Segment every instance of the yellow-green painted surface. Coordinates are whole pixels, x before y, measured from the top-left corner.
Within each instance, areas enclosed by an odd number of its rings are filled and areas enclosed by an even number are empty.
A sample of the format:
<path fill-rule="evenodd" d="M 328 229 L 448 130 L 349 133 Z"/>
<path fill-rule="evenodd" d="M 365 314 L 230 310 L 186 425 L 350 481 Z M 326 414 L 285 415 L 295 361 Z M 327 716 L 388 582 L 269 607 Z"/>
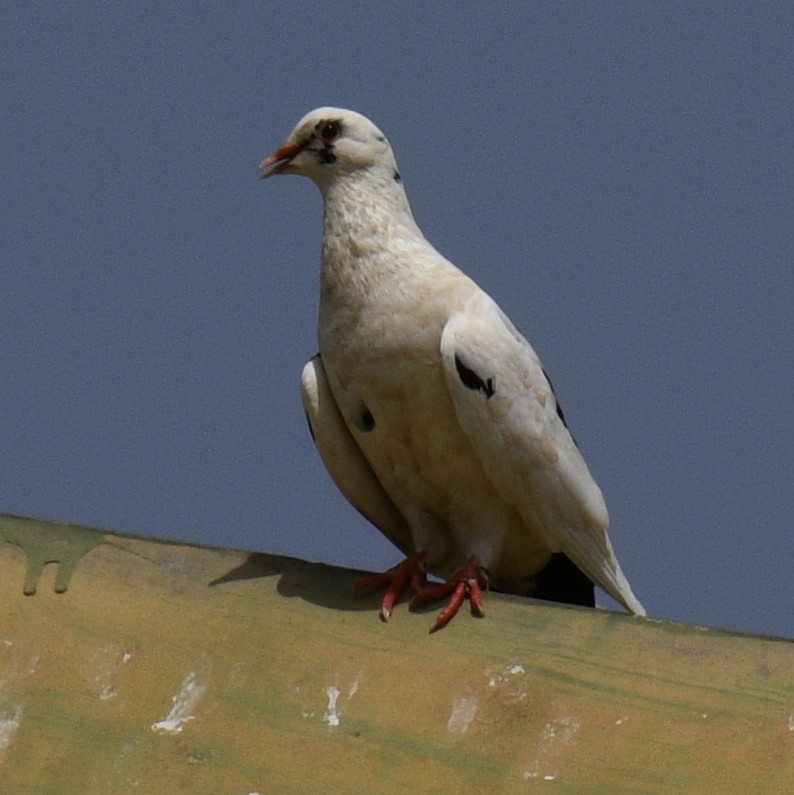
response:
<path fill-rule="evenodd" d="M 462 613 L 442 633 L 427 635 L 434 613 L 411 613 L 401 604 L 388 625 L 377 620 L 377 596 L 359 602 L 351 597 L 356 572 L 281 557 L 192 547 L 16 517 L 0 516 L 0 794 L 219 793 L 226 795 L 301 793 L 525 793 L 564 794 L 794 793 L 794 643 L 487 594 L 484 620 Z"/>

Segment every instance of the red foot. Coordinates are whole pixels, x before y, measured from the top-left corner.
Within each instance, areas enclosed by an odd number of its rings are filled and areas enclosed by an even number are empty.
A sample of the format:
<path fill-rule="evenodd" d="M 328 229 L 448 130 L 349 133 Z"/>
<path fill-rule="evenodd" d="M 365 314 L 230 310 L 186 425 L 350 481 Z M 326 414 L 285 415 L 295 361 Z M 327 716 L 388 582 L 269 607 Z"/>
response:
<path fill-rule="evenodd" d="M 458 612 L 465 599 L 469 599 L 472 613 L 480 617 L 484 616 L 480 581 L 481 569 L 476 558 L 472 557 L 463 568 L 448 581 L 439 585 L 427 587 L 424 551 L 411 556 L 404 561 L 383 574 L 370 575 L 357 580 L 353 592 L 358 595 L 374 587 L 387 586 L 386 592 L 382 600 L 380 613 L 382 620 L 387 621 L 392 613 L 394 605 L 398 602 L 409 582 L 414 595 L 409 606 L 413 608 L 449 597 L 448 603 L 439 615 L 431 628 L 430 633 L 436 632 L 446 626 Z"/>
<path fill-rule="evenodd" d="M 424 590 L 426 583 L 426 569 L 424 564 L 425 552 L 421 551 L 407 558 L 401 563 L 384 573 L 366 576 L 357 580 L 354 586 L 354 594 L 359 595 L 375 587 L 387 586 L 386 592 L 381 602 L 380 616 L 383 621 L 388 621 L 392 613 L 394 605 L 398 602 L 409 582 L 414 593 L 419 593 Z"/>
<path fill-rule="evenodd" d="M 464 601 L 468 598 L 470 602 L 472 614 L 479 617 L 485 616 L 482 599 L 482 588 L 480 584 L 480 576 L 481 570 L 476 557 L 471 557 L 465 566 L 446 582 L 440 585 L 426 588 L 416 593 L 411 602 L 411 607 L 415 607 L 450 596 L 446 606 L 438 616 L 429 632 L 433 633 L 445 627 L 458 612 Z"/>

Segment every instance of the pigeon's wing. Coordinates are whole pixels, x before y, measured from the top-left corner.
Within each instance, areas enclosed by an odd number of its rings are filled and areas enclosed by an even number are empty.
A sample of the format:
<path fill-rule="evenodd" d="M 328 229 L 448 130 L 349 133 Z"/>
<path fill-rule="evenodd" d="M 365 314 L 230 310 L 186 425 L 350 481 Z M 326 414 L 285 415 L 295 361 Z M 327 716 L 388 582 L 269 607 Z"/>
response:
<path fill-rule="evenodd" d="M 351 504 L 405 554 L 412 554 L 414 550 L 407 523 L 384 490 L 356 443 L 347 427 L 331 392 L 319 353 L 305 365 L 301 378 L 302 400 L 313 439 L 323 461 L 334 482 Z"/>
<path fill-rule="evenodd" d="M 517 509 L 530 527 L 540 525 L 551 551 L 564 553 L 588 577 L 634 614 L 646 614 L 620 568 L 607 534 L 608 516 L 604 500 L 562 418 L 552 388 L 534 351 L 491 299 L 482 294 L 473 297 L 464 309 L 448 318 L 440 342 L 444 376 L 460 424 L 485 470 L 503 499 Z"/>

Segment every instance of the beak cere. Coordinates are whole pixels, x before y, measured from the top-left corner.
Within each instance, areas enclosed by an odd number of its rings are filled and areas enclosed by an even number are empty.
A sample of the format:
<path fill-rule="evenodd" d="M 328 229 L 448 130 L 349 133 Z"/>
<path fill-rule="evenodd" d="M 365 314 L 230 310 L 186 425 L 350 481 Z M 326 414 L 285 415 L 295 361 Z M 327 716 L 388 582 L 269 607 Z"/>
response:
<path fill-rule="evenodd" d="M 296 143 L 290 143 L 282 146 L 261 162 L 258 168 L 258 172 L 261 179 L 267 178 L 275 174 L 281 173 L 289 166 L 291 161 L 304 147 Z"/>

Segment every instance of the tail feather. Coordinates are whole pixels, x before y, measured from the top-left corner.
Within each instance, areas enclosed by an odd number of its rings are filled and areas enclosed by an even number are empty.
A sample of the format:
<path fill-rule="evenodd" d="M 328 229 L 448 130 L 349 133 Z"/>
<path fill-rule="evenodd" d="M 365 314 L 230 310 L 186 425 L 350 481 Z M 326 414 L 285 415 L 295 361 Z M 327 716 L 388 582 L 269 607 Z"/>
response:
<path fill-rule="evenodd" d="M 581 570 L 597 585 L 622 605 L 626 610 L 635 615 L 646 616 L 646 611 L 634 594 L 629 583 L 620 566 L 607 533 L 590 533 L 567 527 L 563 530 L 564 542 L 562 549 Z"/>

